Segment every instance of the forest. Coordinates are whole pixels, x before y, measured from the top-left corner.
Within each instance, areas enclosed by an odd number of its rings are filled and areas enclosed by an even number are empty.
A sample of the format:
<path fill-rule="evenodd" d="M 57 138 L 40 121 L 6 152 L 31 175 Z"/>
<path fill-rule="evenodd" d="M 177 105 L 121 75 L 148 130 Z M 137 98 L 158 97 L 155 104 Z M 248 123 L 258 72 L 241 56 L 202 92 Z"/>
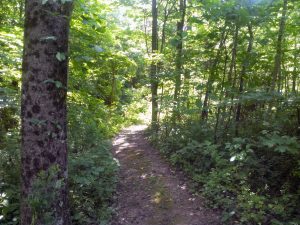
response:
<path fill-rule="evenodd" d="M 235 225 L 300 225 L 300 0 L 295 0 L 1 0 L 0 9 L 0 225 Z"/>

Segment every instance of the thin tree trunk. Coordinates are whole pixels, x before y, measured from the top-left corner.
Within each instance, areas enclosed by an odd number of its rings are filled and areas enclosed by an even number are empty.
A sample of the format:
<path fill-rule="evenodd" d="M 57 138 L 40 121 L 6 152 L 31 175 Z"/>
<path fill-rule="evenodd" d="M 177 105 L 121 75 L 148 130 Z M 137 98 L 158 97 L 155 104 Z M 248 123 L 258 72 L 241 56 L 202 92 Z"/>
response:
<path fill-rule="evenodd" d="M 244 90 L 244 79 L 247 72 L 247 67 L 249 66 L 249 62 L 251 59 L 251 54 L 253 46 L 254 37 L 252 29 L 252 26 L 251 21 L 248 25 L 249 38 L 247 50 L 246 57 L 243 63 L 241 72 L 240 77 L 239 92 L 240 96 L 243 92 Z M 241 113 L 241 108 L 242 106 L 240 101 L 242 100 L 240 98 L 237 106 L 236 117 L 236 136 L 238 136 L 239 132 L 239 128 Z"/>
<path fill-rule="evenodd" d="M 175 104 L 176 104 L 174 113 L 175 111 L 176 113 L 179 109 L 178 110 L 179 104 L 179 97 L 181 89 L 181 79 L 183 63 L 183 32 L 185 20 L 186 10 L 186 0 L 180 0 L 179 5 L 179 9 L 181 16 L 180 21 L 177 22 L 177 34 L 178 42 L 176 48 L 177 52 L 176 57 L 176 62 L 175 81 L 174 100 Z"/>
<path fill-rule="evenodd" d="M 278 34 L 276 46 L 276 53 L 275 57 L 274 66 L 272 74 L 272 78 L 271 91 L 273 91 L 275 90 L 276 82 L 278 86 L 278 91 L 280 90 L 281 72 L 282 51 L 282 48 L 285 30 L 286 21 L 287 9 L 288 0 L 283 0 L 283 5 L 282 14 L 279 25 L 279 29 Z"/>
<path fill-rule="evenodd" d="M 166 27 L 169 16 L 171 11 L 175 4 L 174 2 L 170 9 L 168 9 L 169 1 L 167 1 L 165 6 L 164 9 L 164 13 L 162 29 L 161 39 L 160 52 L 162 54 L 164 54 L 165 47 L 166 31 Z M 164 86 L 162 83 L 161 90 L 162 90 L 160 100 L 160 106 L 158 109 L 158 123 L 160 122 L 161 108 L 161 107 L 163 100 L 163 90 Z M 162 61 L 160 61 L 157 66 L 157 73 L 159 74 L 161 72 L 163 65 Z"/>
<path fill-rule="evenodd" d="M 297 59 L 298 55 L 296 51 L 295 53 L 294 54 L 294 58 L 293 62 L 294 60 L 293 64 L 294 62 L 293 68 L 294 66 L 292 74 L 292 93 L 295 94 L 296 94 L 296 90 L 297 76 L 298 75 L 297 66 L 298 61 Z M 297 38 L 295 38 L 295 42 L 294 46 L 295 50 L 297 49 Z"/>
<path fill-rule="evenodd" d="M 148 39 L 147 28 L 147 21 L 146 14 L 145 12 L 144 19 L 144 30 L 145 44 L 147 54 L 149 55 Z"/>
<path fill-rule="evenodd" d="M 157 75 L 157 62 L 153 61 L 152 60 L 151 67 L 151 73 L 150 77 L 151 83 L 152 105 L 152 118 L 151 125 L 152 123 L 152 128 L 154 131 L 158 131 L 158 85 L 159 83 Z M 154 55 L 157 53 L 158 49 L 158 18 L 157 5 L 156 0 L 152 0 L 152 54 Z"/>
<path fill-rule="evenodd" d="M 227 91 L 226 96 L 230 96 L 231 98 L 231 104 L 229 110 L 229 114 L 227 123 L 225 127 L 225 129 L 227 129 L 230 123 L 233 112 L 233 107 L 234 91 L 236 84 L 236 62 L 237 54 L 238 40 L 239 30 L 240 28 L 236 21 L 234 36 L 233 39 L 233 43 L 231 59 L 230 67 L 228 77 L 228 88 L 230 85 L 230 89 L 227 89 L 230 91 Z M 233 78 L 233 73 L 235 73 L 234 78 L 233 80 L 232 76 Z"/>
<path fill-rule="evenodd" d="M 186 106 L 184 106 L 188 109 L 190 109 L 190 101 L 189 97 L 190 87 L 190 78 L 191 78 L 190 74 L 188 70 L 185 70 L 184 74 L 184 78 L 183 91 L 184 101 L 186 102 Z"/>
<path fill-rule="evenodd" d="M 162 29 L 161 40 L 160 53 L 163 53 L 164 51 L 166 36 L 166 27 L 169 16 L 175 4 L 174 2 L 168 10 L 169 2 L 169 0 L 166 3 L 165 7 L 164 8 L 164 13 Z"/>
<path fill-rule="evenodd" d="M 158 112 L 158 123 L 160 123 L 160 119 L 162 108 L 161 110 L 163 103 L 164 89 L 164 84 L 162 81 L 161 85 L 161 89 L 160 102 L 160 108 Z"/>
<path fill-rule="evenodd" d="M 109 99 L 109 104 L 107 105 L 112 106 L 115 101 L 116 89 L 116 80 L 115 69 L 113 65 L 111 65 L 112 71 L 112 76 L 111 89 L 111 93 Z"/>
<path fill-rule="evenodd" d="M 219 104 L 222 100 L 224 92 L 225 80 L 226 72 L 228 57 L 226 49 L 226 46 L 225 48 L 225 60 L 224 64 L 223 75 L 221 87 L 221 91 L 219 99 Z M 216 144 L 218 141 L 218 137 L 217 133 L 218 133 L 219 122 L 220 120 L 221 106 L 218 106 L 217 109 L 216 117 L 216 121 L 214 129 L 214 140 Z"/>
<path fill-rule="evenodd" d="M 19 3 L 19 23 L 22 24 L 23 24 L 24 12 L 24 0 L 20 0 Z"/>
<path fill-rule="evenodd" d="M 285 71 L 287 71 L 285 63 L 285 54 L 282 55 L 282 60 L 281 64 L 282 69 L 280 75 L 281 73 L 280 84 L 278 89 L 278 93 L 279 92 L 283 93 L 283 90 L 286 97 L 287 96 L 289 92 L 288 79 L 287 72 Z"/>
<path fill-rule="evenodd" d="M 228 77 L 228 82 L 229 86 L 230 86 L 234 87 L 235 85 L 234 79 L 232 79 L 233 73 L 234 68 L 236 63 L 237 49 L 238 41 L 239 29 L 239 25 L 236 24 L 235 26 L 235 30 L 233 40 L 232 54 L 231 59 L 230 67 Z"/>
<path fill-rule="evenodd" d="M 69 23 L 72 5 L 69 1 L 64 3 L 49 1 L 43 4 L 41 0 L 27 0 L 25 4 L 25 22 L 24 45 L 22 84 L 21 129 L 22 136 L 21 145 L 21 161 L 22 165 L 21 180 L 22 191 L 21 192 L 21 225 L 43 225 L 47 223 L 58 225 L 66 225 L 70 224 L 69 218 L 67 181 L 68 177 L 67 166 L 67 126 L 66 103 L 67 84 L 68 62 L 67 58 L 68 50 L 68 43 Z"/>
<path fill-rule="evenodd" d="M 211 67 L 211 70 L 209 76 L 207 80 L 206 86 L 205 97 L 203 103 L 203 105 L 201 115 L 201 119 L 203 120 L 207 119 L 208 115 L 208 108 L 209 96 L 211 92 L 213 81 L 214 83 L 215 76 L 220 59 L 221 51 L 225 43 L 227 38 L 227 34 L 226 30 L 227 26 L 227 23 L 225 23 L 222 33 L 218 48 L 218 50 L 215 58 Z"/>

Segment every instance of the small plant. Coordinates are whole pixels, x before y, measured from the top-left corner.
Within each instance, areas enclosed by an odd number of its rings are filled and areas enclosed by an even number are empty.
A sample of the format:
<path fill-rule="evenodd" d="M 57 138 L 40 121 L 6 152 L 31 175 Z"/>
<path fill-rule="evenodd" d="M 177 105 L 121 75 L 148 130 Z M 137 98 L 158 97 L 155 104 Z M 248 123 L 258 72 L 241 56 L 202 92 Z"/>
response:
<path fill-rule="evenodd" d="M 47 225 L 57 224 L 56 217 L 55 213 L 57 212 L 53 211 L 54 206 L 50 204 L 58 200 L 60 196 L 59 190 L 61 189 L 62 185 L 66 185 L 63 179 L 57 179 L 59 176 L 60 170 L 58 165 L 53 165 L 46 171 L 41 171 L 34 180 L 32 187 L 31 193 L 28 197 L 27 201 L 32 211 L 33 216 L 32 221 L 33 225 L 37 222 Z"/>

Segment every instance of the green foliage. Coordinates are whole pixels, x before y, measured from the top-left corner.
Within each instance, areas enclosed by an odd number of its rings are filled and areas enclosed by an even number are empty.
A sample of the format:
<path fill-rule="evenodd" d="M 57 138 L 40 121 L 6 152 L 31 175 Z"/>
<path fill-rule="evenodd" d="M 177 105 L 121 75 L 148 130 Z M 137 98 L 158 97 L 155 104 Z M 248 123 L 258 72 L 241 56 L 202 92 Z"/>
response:
<path fill-rule="evenodd" d="M 27 201 L 32 211 L 33 216 L 32 219 L 32 224 L 35 224 L 38 218 L 42 218 L 40 222 L 46 225 L 51 225 L 57 223 L 55 219 L 55 214 L 52 209 L 53 206 L 49 205 L 49 202 L 53 202 L 59 198 L 59 191 L 62 185 L 67 185 L 63 179 L 57 179 L 57 177 L 60 172 L 59 166 L 55 165 L 51 167 L 46 171 L 40 171 L 36 178 L 33 181 L 31 193 L 28 197 Z"/>
<path fill-rule="evenodd" d="M 270 133 L 267 131 L 262 131 L 263 135 L 263 136 L 260 137 L 260 140 L 259 140 L 262 145 L 267 147 L 267 148 L 271 149 L 276 152 L 281 153 L 287 153 L 292 155 L 295 154 L 295 155 L 299 154 L 300 145 L 296 137 L 291 137 L 286 135 L 282 136 L 277 132 L 276 131 L 271 133 Z"/>
<path fill-rule="evenodd" d="M 263 129 L 262 132 L 251 138 L 233 138 L 224 143 L 216 144 L 209 141 L 198 142 L 193 138 L 184 145 L 179 141 L 177 146 L 172 146 L 172 153 L 163 149 L 163 153 L 168 154 L 172 163 L 180 167 L 191 176 L 195 183 L 199 185 L 200 190 L 210 201 L 211 206 L 224 209 L 223 214 L 223 224 L 230 224 L 234 221 L 239 221 L 239 224 L 290 224 L 297 223 L 300 215 L 296 213 L 299 206 L 299 189 L 297 188 L 300 183 L 299 171 L 300 159 L 299 142 L 296 137 L 283 135 L 279 132 L 269 132 Z M 163 146 L 176 138 L 176 134 L 172 134 L 163 141 Z M 193 132 L 193 136 L 198 136 Z M 184 128 L 188 130 L 191 128 Z"/>
<path fill-rule="evenodd" d="M 20 187 L 19 183 L 20 179 L 20 168 L 19 145 L 20 141 L 19 132 L 19 83 L 21 62 L 22 44 L 21 38 L 22 36 L 22 30 L 17 27 L 7 26 L 0 31 L 0 46 L 1 50 L 0 57 L 0 157 L 0 217 L 1 215 L 0 223 L 12 225 L 18 224 L 20 193 Z"/>
<path fill-rule="evenodd" d="M 122 122 L 117 113 L 110 114 L 110 109 L 105 106 L 102 101 L 87 95 L 73 93 L 69 98 L 69 112 L 68 116 L 69 126 L 69 139 L 68 141 L 70 154 L 69 159 L 69 182 L 72 220 L 74 224 L 106 224 L 112 214 L 110 209 L 112 196 L 115 190 L 117 166 L 110 152 L 110 147 L 109 143 L 106 139 L 111 137 L 119 129 Z M 118 120 L 121 124 L 115 124 Z"/>
<path fill-rule="evenodd" d="M 57 60 L 61 62 L 62 61 L 66 60 L 66 58 L 65 54 L 61 52 L 57 52 L 56 56 Z"/>
<path fill-rule="evenodd" d="M 0 164 L 0 215 L 4 216 L 1 219 L 1 224 L 14 225 L 18 223 L 20 194 L 20 183 L 19 185 L 20 177 L 20 168 L 19 145 L 19 133 L 15 131 L 7 132 L 4 136 L 1 136 L 1 142 L 0 153 L 1 157 Z"/>
<path fill-rule="evenodd" d="M 71 176 L 69 181 L 70 185 L 71 208 L 73 224 L 107 224 L 111 215 L 111 202 L 112 196 L 115 190 L 116 182 L 117 163 L 111 159 L 113 158 L 109 153 L 109 148 L 105 142 L 98 146 L 96 146 L 92 149 L 86 152 L 74 154 L 69 158 L 70 172 Z"/>
<path fill-rule="evenodd" d="M 95 0 L 83 1 L 74 1 L 74 11 L 71 22 L 70 52 L 68 56 L 70 63 L 68 93 L 68 137 L 69 159 L 69 193 L 72 223 L 80 225 L 107 224 L 110 219 L 112 211 L 111 206 L 117 180 L 116 174 L 118 167 L 110 152 L 111 148 L 110 140 L 123 126 L 139 122 L 139 115 L 144 109 L 146 100 L 140 101 L 146 90 L 136 93 L 136 87 L 140 85 L 143 60 L 137 53 L 125 53 L 121 46 L 121 42 L 129 41 L 127 39 L 121 40 L 115 37 L 117 33 L 124 32 L 116 26 L 117 21 L 111 14 L 112 9 L 109 5 Z M 0 50 L 0 156 L 0 223 L 4 225 L 19 225 L 20 193 L 20 116 L 20 88 L 23 28 L 9 25 L 15 20 L 18 25 L 19 15 L 14 10 L 19 7 L 23 11 L 22 1 L 5 1 L 0 8 Z M 53 224 L 53 215 L 49 214 L 49 206 L 47 200 L 56 198 L 55 192 L 50 191 L 63 184 L 59 182 L 53 182 L 52 178 L 55 173 L 54 168 L 47 171 L 42 171 L 35 181 L 33 187 L 33 193 L 28 200 L 36 218 L 40 215 L 44 216 L 43 224 Z M 57 89 L 67 89 L 59 81 L 50 79 L 41 82 L 54 84 Z M 58 61 L 66 61 L 66 54 L 58 51 L 55 55 Z M 59 37 L 47 36 L 41 38 L 41 41 L 54 41 Z M 45 121 L 33 118 L 32 123 L 38 126 Z M 60 0 L 62 4 L 70 1 Z M 9 15 L 5 16 L 4 7 Z M 42 2 L 47 5 L 47 0 Z M 131 45 L 126 45 L 128 49 Z"/>
<path fill-rule="evenodd" d="M 73 224 L 107 224 L 111 213 L 111 199 L 115 189 L 117 165 L 110 153 L 109 140 L 125 125 L 141 122 L 138 114 L 146 112 L 149 90 L 149 63 L 157 63 L 158 68 L 159 132 L 150 138 L 173 164 L 182 168 L 196 182 L 196 189 L 209 199 L 209 204 L 213 207 L 223 209 L 223 224 L 235 224 L 292 225 L 299 224 L 300 156 L 299 127 L 300 123 L 299 72 L 299 1 L 288 1 L 284 33 L 279 34 L 283 11 L 283 1 L 239 1 L 235 0 L 223 1 L 215 0 L 189 1 L 182 40 L 183 46 L 181 58 L 177 58 L 179 40 L 176 30 L 180 15 L 176 1 L 162 1 L 158 2 L 159 24 L 164 24 L 164 30 L 159 28 L 159 39 L 164 35 L 166 40 L 159 40 L 160 52 L 150 55 L 150 2 L 131 1 L 109 2 L 94 0 L 76 0 L 71 21 L 69 62 L 70 70 L 68 89 L 68 131 L 71 211 Z M 20 192 L 20 157 L 19 152 L 20 130 L 20 89 L 24 0 L 2 0 L 0 10 L 0 209 L 0 223 L 6 225 L 18 224 Z M 36 182 L 37 195 L 31 197 L 32 206 L 39 214 L 48 208 L 40 198 L 45 192 L 43 183 Z M 181 76 L 180 92 L 176 101 L 173 93 L 178 72 Z M 50 79 L 42 82 L 51 83 L 57 88 L 67 89 L 58 81 Z M 66 53 L 54 52 L 56 60 L 63 61 L 67 59 Z M 50 36 L 41 37 L 40 41 L 55 41 L 58 37 Z M 274 75 L 276 60 L 280 58 L 279 73 Z M 32 118 L 32 122 L 38 126 L 44 121 Z M 251 29 L 253 34 L 252 50 L 248 51 L 251 37 Z M 177 71 L 176 65 L 180 60 L 183 71 Z M 63 4 L 72 0 L 56 0 Z M 51 187 L 59 184 L 48 182 Z M 201 116 L 207 110 L 207 116 Z M 44 5 L 48 0 L 41 0 Z M 279 44 L 281 34 L 283 38 Z M 273 81 L 276 87 L 272 88 Z"/>
<path fill-rule="evenodd" d="M 167 22 L 166 45 L 162 55 L 159 76 L 159 105 L 160 121 L 158 134 L 153 134 L 151 138 L 170 162 L 184 170 L 196 184 L 196 190 L 207 197 L 211 206 L 223 209 L 223 224 L 299 224 L 299 192 L 300 182 L 299 175 L 300 153 L 299 129 L 300 121 L 299 96 L 299 64 L 296 59 L 299 55 L 299 36 L 296 30 L 299 24 L 299 2 L 287 1 L 287 16 L 283 17 L 284 1 L 229 1 L 207 0 L 204 1 L 190 1 L 187 11 L 190 16 L 186 21 L 187 30 L 183 40 L 183 53 L 181 57 L 183 68 L 180 83 L 181 92 L 178 99 L 174 98 L 177 71 L 175 58 L 178 41 L 174 34 L 179 16 L 171 14 Z M 163 3 L 158 6 L 165 9 Z M 160 22 L 165 18 L 161 15 Z"/>

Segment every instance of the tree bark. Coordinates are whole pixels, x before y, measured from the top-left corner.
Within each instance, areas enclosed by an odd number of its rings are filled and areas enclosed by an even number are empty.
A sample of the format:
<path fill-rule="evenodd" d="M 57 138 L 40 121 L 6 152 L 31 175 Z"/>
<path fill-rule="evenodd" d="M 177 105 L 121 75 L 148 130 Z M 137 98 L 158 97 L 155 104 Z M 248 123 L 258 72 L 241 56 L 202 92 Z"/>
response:
<path fill-rule="evenodd" d="M 26 0 L 25 5 L 25 20 L 24 47 L 22 71 L 22 83 L 21 116 L 22 123 L 21 128 L 22 137 L 21 144 L 21 160 L 22 164 L 21 181 L 22 190 L 21 197 L 21 225 L 43 225 L 49 223 L 57 225 L 66 225 L 70 224 L 68 204 L 68 197 L 67 181 L 68 177 L 67 166 L 67 123 L 66 104 L 67 84 L 68 62 L 67 57 L 68 47 L 69 22 L 73 3 L 49 0 L 45 2 L 38 0 Z"/>

